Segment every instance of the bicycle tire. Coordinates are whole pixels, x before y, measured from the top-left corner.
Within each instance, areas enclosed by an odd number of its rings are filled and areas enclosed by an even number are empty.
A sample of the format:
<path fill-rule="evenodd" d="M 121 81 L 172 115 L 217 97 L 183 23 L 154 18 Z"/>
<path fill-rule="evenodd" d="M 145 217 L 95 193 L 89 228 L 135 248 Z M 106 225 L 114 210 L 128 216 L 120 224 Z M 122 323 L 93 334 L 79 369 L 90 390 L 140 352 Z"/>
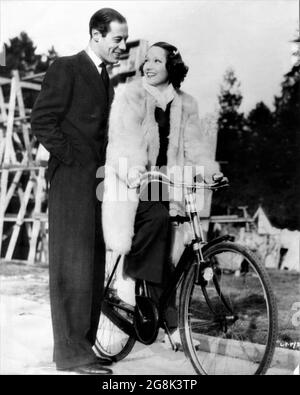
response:
<path fill-rule="evenodd" d="M 114 303 L 113 296 L 108 292 L 105 296 L 102 305 L 95 344 L 95 350 L 100 356 L 109 357 L 116 362 L 122 360 L 130 353 L 134 346 L 137 338 L 127 333 L 121 328 L 125 329 L 122 319 L 126 313 L 122 308 L 120 308 Z M 115 257 L 111 256 L 107 261 L 106 265 L 105 284 L 107 284 L 109 278 L 113 272 L 116 261 Z M 114 273 L 112 277 L 112 284 L 116 277 L 116 273 Z M 130 318 L 128 315 L 128 319 L 130 322 Z"/>
<path fill-rule="evenodd" d="M 196 265 L 192 264 L 184 278 L 180 295 L 179 314 L 180 333 L 184 351 L 198 374 L 202 375 L 221 374 L 232 375 L 245 374 L 265 374 L 271 363 L 274 353 L 277 335 L 277 313 L 276 302 L 268 274 L 257 256 L 247 248 L 236 243 L 228 242 L 221 242 L 206 249 L 203 253 L 204 260 L 209 263 L 212 270 L 212 278 L 204 285 L 196 284 Z M 237 266 L 246 261 L 248 262 L 248 272 L 241 276 L 237 275 Z M 194 342 L 200 340 L 196 348 Z M 230 267 L 235 258 L 234 267 Z"/>
<path fill-rule="evenodd" d="M 132 350 L 136 342 L 136 338 L 128 335 L 119 328 L 117 324 L 112 321 L 107 315 L 102 312 L 100 318 L 96 340 L 95 344 L 95 348 L 97 352 L 100 356 L 108 357 L 112 358 L 115 362 L 119 361 L 127 357 Z"/>

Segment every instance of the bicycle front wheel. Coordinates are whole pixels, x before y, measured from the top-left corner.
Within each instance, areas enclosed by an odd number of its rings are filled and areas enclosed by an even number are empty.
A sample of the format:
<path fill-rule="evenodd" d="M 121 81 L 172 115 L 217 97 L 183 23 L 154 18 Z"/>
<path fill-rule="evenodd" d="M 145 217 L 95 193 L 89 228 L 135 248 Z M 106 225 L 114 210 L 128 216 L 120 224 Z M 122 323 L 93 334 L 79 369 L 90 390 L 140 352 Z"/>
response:
<path fill-rule="evenodd" d="M 204 260 L 208 264 L 203 274 L 207 284 L 200 285 L 196 279 L 196 266 L 192 265 L 184 279 L 180 300 L 180 329 L 184 350 L 198 374 L 215 375 L 245 375 L 264 374 L 270 365 L 275 347 L 277 332 L 277 313 L 276 304 L 269 278 L 265 269 L 260 262 L 257 256 L 246 248 L 235 243 L 222 242 L 207 249 L 204 253 Z"/>
<path fill-rule="evenodd" d="M 109 301 L 104 300 L 103 306 L 107 307 L 102 309 L 99 323 L 95 345 L 95 348 L 98 353 L 103 356 L 112 358 L 116 362 L 125 358 L 131 351 L 135 345 L 136 339 L 125 332 L 121 329 L 121 326 L 118 321 L 124 318 L 129 321 L 131 320 L 131 315 L 126 313 L 125 311 L 116 307 L 110 307 Z"/>

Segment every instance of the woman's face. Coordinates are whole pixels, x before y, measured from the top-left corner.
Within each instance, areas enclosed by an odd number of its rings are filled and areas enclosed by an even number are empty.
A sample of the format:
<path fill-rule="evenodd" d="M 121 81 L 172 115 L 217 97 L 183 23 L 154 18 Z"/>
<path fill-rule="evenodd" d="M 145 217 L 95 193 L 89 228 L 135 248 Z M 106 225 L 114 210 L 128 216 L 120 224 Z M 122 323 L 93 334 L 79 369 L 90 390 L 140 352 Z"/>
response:
<path fill-rule="evenodd" d="M 153 46 L 148 50 L 143 68 L 144 73 L 147 83 L 153 86 L 158 86 L 166 84 L 168 81 L 168 73 L 166 69 L 166 51 L 159 47 Z"/>

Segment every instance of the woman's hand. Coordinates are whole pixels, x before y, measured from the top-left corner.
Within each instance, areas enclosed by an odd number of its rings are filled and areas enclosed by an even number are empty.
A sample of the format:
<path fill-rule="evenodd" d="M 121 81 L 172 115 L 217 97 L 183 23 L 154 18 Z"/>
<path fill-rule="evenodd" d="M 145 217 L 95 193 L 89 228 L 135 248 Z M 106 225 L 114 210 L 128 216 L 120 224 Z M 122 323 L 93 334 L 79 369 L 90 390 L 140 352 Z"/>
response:
<path fill-rule="evenodd" d="M 143 173 L 145 173 L 146 170 L 144 166 L 136 166 L 129 169 L 127 179 L 128 186 L 131 188 L 137 188 L 140 184 L 140 180 Z"/>

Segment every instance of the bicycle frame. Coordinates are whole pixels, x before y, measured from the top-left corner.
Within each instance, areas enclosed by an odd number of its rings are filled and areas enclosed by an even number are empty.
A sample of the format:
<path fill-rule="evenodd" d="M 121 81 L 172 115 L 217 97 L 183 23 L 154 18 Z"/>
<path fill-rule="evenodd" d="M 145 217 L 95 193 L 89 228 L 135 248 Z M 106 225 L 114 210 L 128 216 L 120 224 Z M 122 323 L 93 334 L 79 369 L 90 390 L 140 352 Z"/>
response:
<path fill-rule="evenodd" d="M 201 274 L 205 267 L 205 262 L 203 258 L 203 251 L 212 245 L 226 240 L 231 241 L 234 239 L 232 235 L 226 235 L 218 238 L 210 242 L 205 242 L 200 218 L 197 211 L 195 194 L 197 187 L 192 185 L 188 186 L 181 184 L 185 189 L 185 200 L 187 217 L 184 218 L 183 222 L 190 222 L 193 232 L 193 238 L 190 244 L 185 248 L 177 265 L 173 273 L 172 274 L 167 287 L 163 292 L 159 300 L 159 304 L 158 308 L 160 318 L 163 318 L 165 309 L 174 292 L 179 285 L 185 273 L 190 268 L 191 264 L 195 264 L 196 274 L 196 281 L 199 282 L 204 281 Z M 130 336 L 135 336 L 135 330 L 132 324 L 128 322 L 125 318 L 115 312 L 110 311 L 111 309 L 108 303 L 104 299 L 102 310 L 111 320 Z M 104 295 L 108 292 L 109 286 L 121 257 L 119 256 L 105 288 Z M 206 187 L 209 189 L 225 186 L 228 181 L 222 184 L 216 183 Z M 118 306 L 123 310 L 129 313 L 134 313 L 124 307 Z M 163 173 L 153 172 L 157 175 L 162 176 L 167 178 Z M 147 285 L 145 281 L 146 295 L 148 295 Z M 163 319 L 166 331 L 168 331 L 168 327 Z M 164 182 L 161 178 L 159 182 Z M 205 188 L 203 183 L 201 187 Z M 167 182 L 171 184 L 170 180 Z M 109 303 L 113 306 L 112 302 Z"/>
<path fill-rule="evenodd" d="M 179 286 L 185 272 L 189 269 L 191 264 L 195 264 L 196 276 L 196 282 L 200 284 L 203 280 L 201 273 L 205 268 L 205 262 L 203 258 L 203 252 L 211 246 L 224 241 L 233 241 L 234 237 L 231 235 L 225 235 L 217 238 L 209 242 L 205 242 L 200 218 L 197 210 L 195 196 L 196 189 L 192 187 L 187 187 L 185 192 L 186 212 L 189 218 L 184 222 L 188 222 L 192 225 L 193 233 L 193 238 L 190 245 L 186 247 L 171 277 L 168 285 L 161 295 L 159 302 L 159 310 L 161 317 L 175 289 Z"/>

